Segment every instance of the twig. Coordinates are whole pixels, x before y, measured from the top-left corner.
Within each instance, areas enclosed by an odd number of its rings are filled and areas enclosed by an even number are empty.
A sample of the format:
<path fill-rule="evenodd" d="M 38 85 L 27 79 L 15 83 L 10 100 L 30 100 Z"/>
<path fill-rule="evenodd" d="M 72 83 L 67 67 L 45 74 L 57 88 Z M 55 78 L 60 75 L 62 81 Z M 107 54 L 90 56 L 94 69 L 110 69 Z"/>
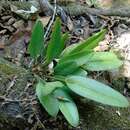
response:
<path fill-rule="evenodd" d="M 45 129 L 45 126 L 44 125 L 39 118 L 33 106 L 32 100 L 31 102 L 32 110 L 38 122 L 36 122 L 40 124 L 38 125 L 40 125 L 42 129 Z M 34 129 L 36 128 L 32 129 L 30 130 L 36 130 Z M 33 127 L 35 127 L 39 124 L 36 124 L 37 125 Z"/>
<path fill-rule="evenodd" d="M 32 59 L 29 63 L 28 68 L 31 68 L 34 62 L 34 59 Z"/>
<path fill-rule="evenodd" d="M 8 88 L 7 88 L 5 96 L 7 96 L 9 92 L 9 90 L 10 92 L 12 88 L 15 84 L 16 80 L 17 77 L 15 75 L 10 83 Z"/>
<path fill-rule="evenodd" d="M 46 40 L 48 36 L 49 32 L 54 21 L 56 15 L 56 11 L 57 7 L 56 4 L 56 0 L 54 0 L 54 9 L 51 21 L 50 22 L 44 35 L 44 39 Z"/>
<path fill-rule="evenodd" d="M 21 99 L 23 100 L 11 99 L 7 98 L 4 96 L 0 96 L 0 102 L 29 102 L 33 99 Z"/>
<path fill-rule="evenodd" d="M 62 7 L 68 14 L 76 16 L 84 14 L 88 13 L 87 14 L 95 15 L 100 16 L 98 15 L 113 16 L 128 17 L 130 17 L 130 8 L 126 7 L 121 7 L 106 9 L 100 9 L 87 7 L 86 5 L 75 4 L 71 4 L 67 6 L 62 6 Z"/>
<path fill-rule="evenodd" d="M 61 6 L 61 8 L 63 8 L 68 14 L 76 16 L 79 15 L 81 15 L 86 13 L 96 15 L 100 16 L 98 15 L 114 16 L 126 17 L 130 17 L 130 8 L 124 6 L 124 7 L 115 8 L 105 9 L 99 9 L 87 7 L 87 5 L 83 5 L 75 3 L 74 4 L 70 4 L 66 6 Z M 41 12 L 45 12 L 43 13 L 50 12 L 52 15 L 53 10 L 53 6 L 47 1 L 49 0 L 39 0 L 39 3 Z M 17 8 L 17 6 L 16 1 L 10 1 L 0 0 L 0 6 L 4 6 L 3 5 L 6 7 L 10 6 L 10 4 L 12 5 L 16 5 Z M 29 5 L 30 7 L 30 3 L 28 2 L 21 2 L 22 8 L 26 7 L 26 5 Z M 27 3 L 25 4 L 22 3 Z"/>

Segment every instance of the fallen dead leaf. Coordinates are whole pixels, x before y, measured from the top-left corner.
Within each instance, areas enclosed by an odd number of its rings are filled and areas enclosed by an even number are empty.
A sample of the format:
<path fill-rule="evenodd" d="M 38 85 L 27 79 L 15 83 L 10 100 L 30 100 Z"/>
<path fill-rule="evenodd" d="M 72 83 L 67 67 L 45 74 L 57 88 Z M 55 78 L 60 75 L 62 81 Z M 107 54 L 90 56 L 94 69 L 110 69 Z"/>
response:
<path fill-rule="evenodd" d="M 5 48 L 4 44 L 1 44 L 0 42 L 0 50 L 3 50 Z"/>
<path fill-rule="evenodd" d="M 44 27 L 47 26 L 47 25 L 49 22 L 51 18 L 50 16 L 44 16 L 46 17 L 41 17 L 40 19 Z"/>

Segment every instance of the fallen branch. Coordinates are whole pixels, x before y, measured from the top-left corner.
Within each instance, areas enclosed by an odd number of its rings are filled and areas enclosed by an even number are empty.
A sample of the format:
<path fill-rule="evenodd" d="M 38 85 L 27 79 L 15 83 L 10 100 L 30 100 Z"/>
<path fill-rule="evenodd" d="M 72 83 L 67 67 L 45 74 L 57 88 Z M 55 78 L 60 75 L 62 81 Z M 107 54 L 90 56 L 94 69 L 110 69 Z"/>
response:
<path fill-rule="evenodd" d="M 130 8 L 124 7 L 118 8 L 102 9 L 91 8 L 86 6 L 86 5 L 75 4 L 71 4 L 67 6 L 63 6 L 63 8 L 68 14 L 76 16 L 78 15 L 87 14 L 85 13 L 95 15 L 100 16 L 98 15 L 113 16 L 117 16 L 126 17 L 130 17 Z"/>

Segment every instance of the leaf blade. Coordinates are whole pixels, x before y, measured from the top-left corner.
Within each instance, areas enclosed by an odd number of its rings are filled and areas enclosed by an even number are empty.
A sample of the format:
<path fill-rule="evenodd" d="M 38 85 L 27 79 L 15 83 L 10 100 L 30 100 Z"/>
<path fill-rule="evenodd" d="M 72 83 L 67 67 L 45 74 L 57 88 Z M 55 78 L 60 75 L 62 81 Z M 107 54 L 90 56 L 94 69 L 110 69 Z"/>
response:
<path fill-rule="evenodd" d="M 66 92 L 61 89 L 57 89 L 55 92 L 55 95 L 58 96 L 62 96 L 67 99 L 69 100 L 67 101 L 59 100 L 59 108 L 62 113 L 66 119 L 71 125 L 75 127 L 78 126 L 79 122 L 79 116 L 78 112 L 77 107 L 71 98 Z"/>
<path fill-rule="evenodd" d="M 49 94 L 45 96 L 44 96 L 43 92 L 44 86 L 43 88 L 43 84 L 37 84 L 36 89 L 36 94 L 38 98 L 38 99 L 42 105 L 48 113 L 49 114 L 52 116 L 54 116 L 54 117 L 58 114 L 59 110 L 59 103 L 57 99 L 51 94 Z"/>
<path fill-rule="evenodd" d="M 87 75 L 87 71 L 83 70 L 85 69 L 78 68 L 77 70 L 70 74 L 73 75 L 74 75 L 86 77 Z"/>
<path fill-rule="evenodd" d="M 99 32 L 95 34 L 94 34 L 90 37 L 84 41 L 78 44 L 73 44 L 64 49 L 61 55 L 61 59 L 62 57 L 66 57 L 66 56 L 74 54 L 80 51 L 87 51 L 92 52 L 92 51 L 98 44 L 102 39 L 103 41 L 104 35 L 105 37 L 106 30 L 104 29 Z"/>
<path fill-rule="evenodd" d="M 126 98 L 118 92 L 114 90 L 108 86 L 99 82 L 89 78 L 85 78 L 80 76 L 73 76 L 66 78 L 66 83 L 69 88 L 74 92 L 80 95 L 81 96 L 85 97 L 98 102 L 109 105 L 113 106 L 122 107 L 127 107 L 129 104 Z"/>
<path fill-rule="evenodd" d="M 106 32 L 106 29 L 104 29 L 99 32 L 95 34 L 94 34 L 85 41 L 77 46 L 78 47 L 74 48 L 75 49 L 71 51 L 71 53 L 75 53 L 80 51 L 91 50 L 95 48 L 93 47 L 96 47 L 101 40 L 103 40 L 104 37 Z"/>
<path fill-rule="evenodd" d="M 112 52 L 92 52 L 94 53 L 90 53 L 86 59 L 86 63 L 82 66 L 85 70 L 96 71 L 106 70 L 115 69 L 121 66 L 122 65 L 122 61 L 118 59 L 116 55 Z"/>
<path fill-rule="evenodd" d="M 44 31 L 42 23 L 40 20 L 37 20 L 33 28 L 31 39 L 28 47 L 28 52 L 30 53 L 31 57 L 35 59 L 40 55 L 41 55 L 42 52 L 44 48 Z"/>
<path fill-rule="evenodd" d="M 57 75 L 61 75 L 65 76 L 72 73 L 78 69 L 78 65 L 73 61 L 67 61 L 69 62 L 64 62 L 58 63 L 56 67 L 54 69 L 54 74 Z"/>
<path fill-rule="evenodd" d="M 61 47 L 59 48 L 61 48 L 59 52 L 60 55 L 63 50 L 65 46 L 65 44 L 68 40 L 69 38 L 69 34 L 68 33 L 64 33 L 63 35 L 62 33 L 61 40 Z"/>
<path fill-rule="evenodd" d="M 61 58 L 66 56 L 71 53 L 71 51 L 75 49 L 78 45 L 79 44 L 73 44 L 71 45 L 70 45 L 64 49 L 60 56 Z"/>
<path fill-rule="evenodd" d="M 65 41 L 67 40 L 67 36 L 69 36 L 67 34 L 63 35 L 61 35 L 61 22 L 59 18 L 57 18 L 54 24 L 52 34 L 51 33 L 51 38 L 48 45 L 47 49 L 46 58 L 48 63 L 53 60 L 53 59 L 58 57 L 63 49 L 65 45 Z"/>
<path fill-rule="evenodd" d="M 64 86 L 65 85 L 60 82 L 61 81 L 56 81 L 43 83 L 39 81 L 37 85 L 37 87 L 42 88 L 40 87 L 44 88 L 41 90 L 42 94 L 42 96 L 46 96 L 52 93 L 56 88 L 60 88 Z"/>
<path fill-rule="evenodd" d="M 86 58 L 87 58 L 89 53 L 91 52 L 88 51 L 81 51 L 79 52 L 74 54 L 68 55 L 67 56 L 60 59 L 59 64 L 63 62 L 74 62 L 79 66 L 80 66 L 86 63 Z"/>

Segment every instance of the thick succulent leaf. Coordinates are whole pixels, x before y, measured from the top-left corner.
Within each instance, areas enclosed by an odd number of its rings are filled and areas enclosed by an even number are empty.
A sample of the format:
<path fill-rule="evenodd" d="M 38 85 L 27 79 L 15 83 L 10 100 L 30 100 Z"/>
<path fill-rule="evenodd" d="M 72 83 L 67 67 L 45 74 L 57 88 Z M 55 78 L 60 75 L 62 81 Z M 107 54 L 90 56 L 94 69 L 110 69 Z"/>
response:
<path fill-rule="evenodd" d="M 35 24 L 33 29 L 31 38 L 28 48 L 29 54 L 30 52 L 31 57 L 36 59 L 39 55 L 41 55 L 42 52 L 44 48 L 44 31 L 42 23 L 40 20 L 37 20 Z"/>
<path fill-rule="evenodd" d="M 54 93 L 56 95 L 54 96 L 61 97 L 64 99 L 68 99 L 68 101 L 60 100 L 59 98 L 59 106 L 60 110 L 63 114 L 66 119 L 71 125 L 75 127 L 78 126 L 79 122 L 79 116 L 76 104 L 74 102 L 71 98 L 66 92 L 61 89 L 56 89 Z"/>
<path fill-rule="evenodd" d="M 56 116 L 58 114 L 59 108 L 59 102 L 57 98 L 56 98 L 51 94 L 50 94 L 46 96 L 44 96 L 44 91 L 43 93 L 44 88 L 43 84 L 39 83 L 38 83 L 36 87 L 36 94 L 40 102 L 47 112 L 52 116 Z"/>
<path fill-rule="evenodd" d="M 122 61 L 118 59 L 116 55 L 114 53 L 110 52 L 92 52 L 94 53 L 90 53 L 86 59 L 87 62 L 82 66 L 85 70 L 97 71 L 106 70 L 114 69 L 120 67 L 122 65 Z"/>
<path fill-rule="evenodd" d="M 63 62 L 71 62 L 69 61 L 74 62 L 79 66 L 80 66 L 86 63 L 87 60 L 85 59 L 87 58 L 89 53 L 91 52 L 87 51 L 81 51 L 79 52 L 71 55 L 67 55 L 67 56 L 60 59 L 59 64 L 61 64 Z"/>
<path fill-rule="evenodd" d="M 87 75 L 87 71 L 84 70 L 80 68 L 77 69 L 77 70 L 70 74 L 73 75 L 74 75 L 86 77 Z"/>
<path fill-rule="evenodd" d="M 62 36 L 61 35 L 61 20 L 58 18 L 57 18 L 54 24 L 54 27 L 52 31 L 51 38 L 48 44 L 46 56 L 46 59 L 48 63 L 53 60 L 53 59 L 58 57 L 62 51 L 64 47 L 65 42 L 63 40 L 67 41 L 66 40 L 67 38 L 67 34 Z"/>
<path fill-rule="evenodd" d="M 69 62 L 62 62 L 57 64 L 57 65 L 54 69 L 54 74 L 57 75 L 61 75 L 65 76 L 72 73 L 78 69 L 78 66 L 76 62 L 72 61 L 67 61 Z"/>
<path fill-rule="evenodd" d="M 113 106 L 122 107 L 127 107 L 129 104 L 126 98 L 118 92 L 113 89 L 110 87 L 106 85 L 94 80 L 89 78 L 85 78 L 80 76 L 70 76 L 72 77 L 67 77 L 66 79 L 66 83 L 69 88 L 74 92 L 81 96 L 88 98 L 101 103 Z"/>

